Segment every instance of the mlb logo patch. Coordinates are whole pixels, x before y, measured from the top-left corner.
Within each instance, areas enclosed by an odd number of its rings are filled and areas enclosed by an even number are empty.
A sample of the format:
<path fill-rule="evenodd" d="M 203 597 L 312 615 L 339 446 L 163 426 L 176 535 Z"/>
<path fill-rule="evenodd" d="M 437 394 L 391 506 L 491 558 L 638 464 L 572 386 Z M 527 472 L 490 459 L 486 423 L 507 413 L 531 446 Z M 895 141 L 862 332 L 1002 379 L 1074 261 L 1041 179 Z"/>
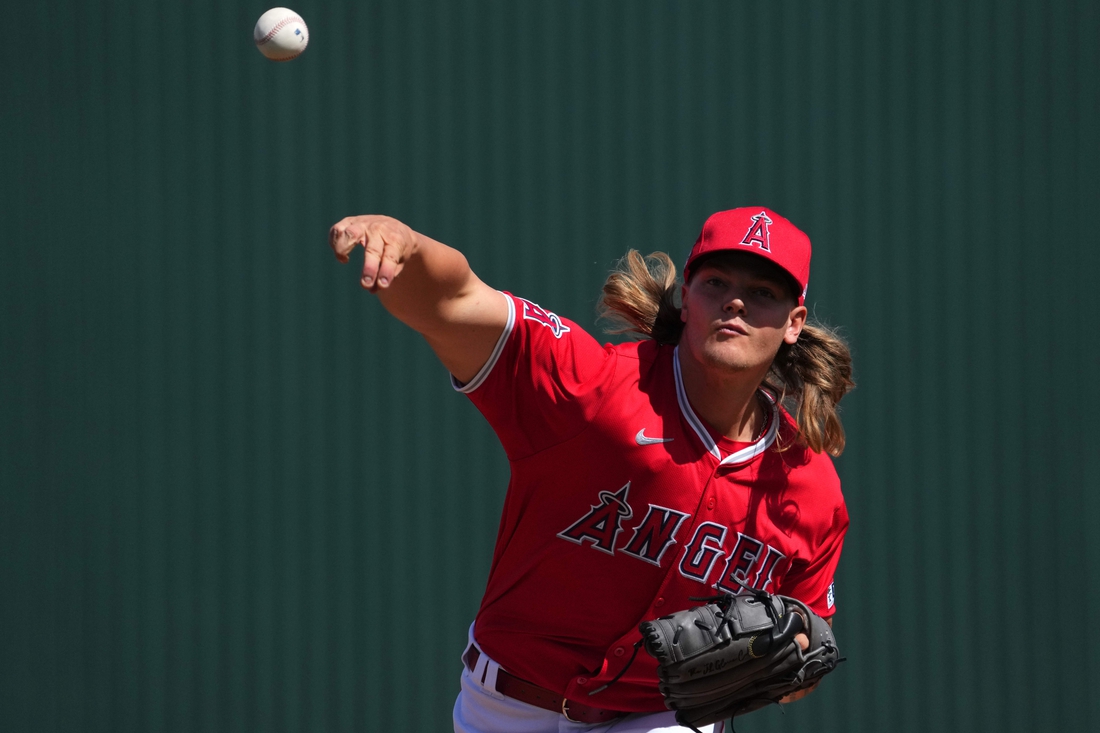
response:
<path fill-rule="evenodd" d="M 835 582 L 831 583 L 827 591 L 827 608 L 832 609 L 835 603 Z"/>

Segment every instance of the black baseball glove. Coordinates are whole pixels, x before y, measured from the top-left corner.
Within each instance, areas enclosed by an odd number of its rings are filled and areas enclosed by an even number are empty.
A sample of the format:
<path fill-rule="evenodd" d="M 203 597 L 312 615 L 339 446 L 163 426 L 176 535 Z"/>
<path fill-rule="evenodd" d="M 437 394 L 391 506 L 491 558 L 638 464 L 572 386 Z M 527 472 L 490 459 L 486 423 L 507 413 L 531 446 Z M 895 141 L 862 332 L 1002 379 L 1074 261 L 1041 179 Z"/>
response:
<path fill-rule="evenodd" d="M 798 600 L 748 588 L 746 593 L 706 599 L 709 603 L 640 624 L 644 647 L 658 662 L 659 688 L 669 708 L 676 711 L 676 722 L 693 729 L 758 709 L 811 685 L 842 662 L 829 624 Z M 804 652 L 794 637 L 800 631 L 809 637 L 809 647 Z"/>

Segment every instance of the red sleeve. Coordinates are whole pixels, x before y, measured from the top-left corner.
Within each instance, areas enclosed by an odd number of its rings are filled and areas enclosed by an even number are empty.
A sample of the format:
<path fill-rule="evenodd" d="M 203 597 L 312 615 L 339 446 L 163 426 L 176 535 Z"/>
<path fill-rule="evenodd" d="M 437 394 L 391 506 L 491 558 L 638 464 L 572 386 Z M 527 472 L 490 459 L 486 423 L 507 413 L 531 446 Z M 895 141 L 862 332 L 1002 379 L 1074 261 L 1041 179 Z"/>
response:
<path fill-rule="evenodd" d="M 826 618 L 835 614 L 835 589 L 834 579 L 849 521 L 846 505 L 842 502 L 834 510 L 831 523 L 824 535 L 813 557 L 807 563 L 795 564 L 781 582 L 778 590 L 779 594 L 796 598 L 802 601 L 820 616 Z"/>
<path fill-rule="evenodd" d="M 576 324 L 523 299 L 504 292 L 509 302 L 509 321 L 488 361 L 473 379 L 464 385 L 451 378 L 455 389 L 467 395 L 492 426 L 510 459 L 517 460 L 574 437 L 585 428 L 599 409 L 604 394 L 603 379 L 613 368 L 614 357 L 609 348 L 604 348 Z"/>

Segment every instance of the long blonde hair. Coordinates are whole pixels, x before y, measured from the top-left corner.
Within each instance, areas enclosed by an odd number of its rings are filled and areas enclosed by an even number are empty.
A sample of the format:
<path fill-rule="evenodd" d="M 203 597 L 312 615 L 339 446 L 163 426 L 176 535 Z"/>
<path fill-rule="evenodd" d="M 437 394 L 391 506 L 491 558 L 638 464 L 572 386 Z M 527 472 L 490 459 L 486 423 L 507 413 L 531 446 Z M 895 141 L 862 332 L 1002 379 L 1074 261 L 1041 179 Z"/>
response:
<path fill-rule="evenodd" d="M 853 388 L 851 355 L 847 344 L 834 330 L 822 324 L 807 321 L 796 343 L 781 346 L 762 386 L 775 394 L 779 402 L 794 416 L 798 430 L 796 441 L 815 451 L 839 456 L 845 447 L 845 434 L 838 412 L 838 404 L 845 394 Z M 675 265 L 666 253 L 658 252 L 645 256 L 632 249 L 617 263 L 604 284 L 598 308 L 599 317 L 608 324 L 607 332 L 618 334 L 631 334 L 669 345 L 679 343 L 684 325 L 680 318 L 680 284 Z"/>

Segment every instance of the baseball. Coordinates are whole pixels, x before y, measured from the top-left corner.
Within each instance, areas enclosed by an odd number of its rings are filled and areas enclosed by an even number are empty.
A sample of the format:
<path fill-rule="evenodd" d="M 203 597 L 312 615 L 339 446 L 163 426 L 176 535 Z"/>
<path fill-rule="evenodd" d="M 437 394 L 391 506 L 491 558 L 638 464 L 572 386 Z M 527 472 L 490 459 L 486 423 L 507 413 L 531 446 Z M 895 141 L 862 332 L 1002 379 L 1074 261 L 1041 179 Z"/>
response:
<path fill-rule="evenodd" d="M 277 7 L 269 10 L 261 15 L 254 28 L 254 40 L 261 53 L 269 59 L 277 61 L 288 61 L 297 57 L 305 50 L 308 44 L 309 34 L 306 24 L 298 14 L 287 8 Z"/>

